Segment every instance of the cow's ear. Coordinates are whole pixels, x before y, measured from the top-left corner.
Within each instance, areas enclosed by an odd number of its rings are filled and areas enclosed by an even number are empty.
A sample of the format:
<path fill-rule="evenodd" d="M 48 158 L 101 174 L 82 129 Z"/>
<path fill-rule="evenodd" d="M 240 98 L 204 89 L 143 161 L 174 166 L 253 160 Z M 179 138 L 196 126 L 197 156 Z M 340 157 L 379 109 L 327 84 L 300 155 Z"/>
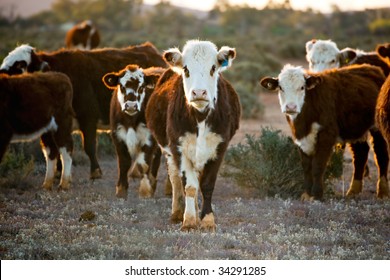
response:
<path fill-rule="evenodd" d="M 319 84 L 322 82 L 322 78 L 319 76 L 307 76 L 306 78 L 305 76 L 306 84 L 306 89 L 310 90 L 314 88 Z"/>
<path fill-rule="evenodd" d="M 235 48 L 231 48 L 227 46 L 223 46 L 219 51 L 217 57 L 218 62 L 220 67 L 220 71 L 223 71 L 230 67 L 232 65 L 232 61 L 234 60 L 236 56 L 236 52 Z"/>
<path fill-rule="evenodd" d="M 356 51 L 350 48 L 344 48 L 344 49 L 340 51 L 339 56 L 340 66 L 346 65 L 350 64 L 351 61 L 356 58 L 357 54 Z"/>
<path fill-rule="evenodd" d="M 260 83 L 263 88 L 274 91 L 277 89 L 278 89 L 279 85 L 278 78 L 268 77 L 264 77 L 266 78 L 261 79 Z"/>
<path fill-rule="evenodd" d="M 390 44 L 381 44 L 376 47 L 376 51 L 379 55 L 380 56 L 383 58 L 388 58 L 386 57 L 390 58 Z"/>
<path fill-rule="evenodd" d="M 119 76 L 113 73 L 109 73 L 105 75 L 104 76 L 102 80 L 103 80 L 103 82 L 107 88 L 111 89 L 115 89 L 117 86 L 119 82 Z"/>
<path fill-rule="evenodd" d="M 144 82 L 146 87 L 149 88 L 154 88 L 160 76 L 160 75 L 151 74 L 151 75 L 144 76 Z"/>
<path fill-rule="evenodd" d="M 311 40 L 307 42 L 306 42 L 305 46 L 306 50 L 306 53 L 310 52 L 310 51 L 315 43 L 316 43 L 317 40 L 315 39 L 313 39 Z"/>
<path fill-rule="evenodd" d="M 163 53 L 163 57 L 164 59 L 170 66 L 175 67 L 182 67 L 182 55 L 179 49 L 175 48 L 171 48 Z"/>

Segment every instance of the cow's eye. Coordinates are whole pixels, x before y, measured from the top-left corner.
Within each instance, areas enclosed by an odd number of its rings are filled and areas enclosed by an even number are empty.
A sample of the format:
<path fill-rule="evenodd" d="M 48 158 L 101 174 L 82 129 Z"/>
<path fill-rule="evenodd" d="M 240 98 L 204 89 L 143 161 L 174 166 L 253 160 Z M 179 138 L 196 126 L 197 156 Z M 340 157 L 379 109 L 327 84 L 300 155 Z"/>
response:
<path fill-rule="evenodd" d="M 334 59 L 331 61 L 332 64 L 336 62 Z"/>
<path fill-rule="evenodd" d="M 304 86 L 303 85 L 300 89 L 300 90 L 304 90 Z"/>
<path fill-rule="evenodd" d="M 189 78 L 190 74 L 188 69 L 186 65 L 185 67 L 184 65 L 183 70 L 186 78 Z"/>
<path fill-rule="evenodd" d="M 280 91 L 283 92 L 284 91 L 282 87 L 280 85 L 279 87 Z"/>
<path fill-rule="evenodd" d="M 213 76 L 216 70 L 216 66 L 214 65 L 213 65 L 210 71 L 210 75 Z"/>

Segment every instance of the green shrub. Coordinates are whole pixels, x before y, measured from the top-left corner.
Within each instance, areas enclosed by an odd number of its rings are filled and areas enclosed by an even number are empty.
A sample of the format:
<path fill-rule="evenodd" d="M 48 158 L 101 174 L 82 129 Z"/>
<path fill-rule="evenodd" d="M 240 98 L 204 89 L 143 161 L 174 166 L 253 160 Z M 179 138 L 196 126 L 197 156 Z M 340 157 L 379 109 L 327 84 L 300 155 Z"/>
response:
<path fill-rule="evenodd" d="M 7 151 L 4 155 L 2 160 L 0 164 L 0 185 L 10 187 L 16 187 L 28 177 L 34 169 L 34 158 L 30 155 L 29 157 L 26 153 L 23 144 L 17 145 L 11 145 Z"/>
<path fill-rule="evenodd" d="M 303 171 L 298 149 L 290 137 L 281 134 L 281 131 L 268 128 L 262 128 L 261 135 L 257 138 L 252 135 L 246 135 L 246 143 L 237 145 L 229 149 L 226 155 L 225 162 L 226 164 L 222 173 L 222 176 L 233 178 L 239 186 L 250 187 L 256 188 L 259 192 L 261 197 L 277 195 L 281 197 L 299 197 L 303 191 Z M 342 175 L 342 168 L 343 152 L 335 152 L 331 158 L 325 176 L 325 181 L 329 183 L 329 179 L 338 178 Z"/>

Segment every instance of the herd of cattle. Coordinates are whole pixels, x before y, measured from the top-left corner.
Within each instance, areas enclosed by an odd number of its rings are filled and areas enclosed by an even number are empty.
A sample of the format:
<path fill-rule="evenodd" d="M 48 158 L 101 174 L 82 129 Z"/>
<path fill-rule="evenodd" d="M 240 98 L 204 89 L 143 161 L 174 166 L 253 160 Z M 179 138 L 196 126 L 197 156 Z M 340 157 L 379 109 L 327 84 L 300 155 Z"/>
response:
<path fill-rule="evenodd" d="M 83 147 L 90 160 L 90 179 L 98 179 L 103 175 L 96 156 L 96 132 L 99 127 L 109 129 L 116 149 L 118 165 L 117 197 L 128 198 L 128 178 L 130 171 L 140 177 L 139 193 L 140 197 L 152 197 L 155 191 L 157 174 L 163 154 L 167 162 L 169 180 L 172 186 L 172 221 L 182 222 L 182 230 L 198 228 L 214 231 L 216 226 L 211 201 L 217 174 L 230 141 L 239 127 L 241 109 L 238 94 L 221 73 L 231 67 L 237 51 L 225 45 L 219 49 L 210 41 L 189 40 L 182 49 L 172 48 L 160 54 L 151 42 L 125 48 L 77 49 L 62 49 L 52 52 L 40 52 L 28 45 L 20 45 L 5 57 L 0 68 L 0 161 L 11 142 L 40 138 L 46 161 L 46 174 L 43 187 L 50 191 L 54 183 L 58 158 L 63 166 L 59 189 L 68 189 L 71 183 L 72 149 L 72 131 L 79 129 L 83 136 Z M 303 200 L 323 199 L 323 175 L 335 143 L 349 143 L 353 154 L 354 173 L 347 195 L 353 196 L 362 191 L 364 172 L 369 152 L 368 133 L 371 135 L 378 169 L 377 197 L 382 198 L 390 196 L 387 177 L 389 160 L 387 145 L 390 141 L 390 77 L 386 78 L 390 71 L 390 44 L 379 45 L 376 51 L 368 53 L 351 49 L 339 50 L 333 41 L 313 40 L 305 43 L 310 70 L 286 64 L 277 78 L 265 77 L 260 82 L 265 89 L 278 91 L 281 110 L 285 115 L 300 151 L 304 173 L 304 189 Z M 198 217 L 198 194 L 202 194 L 202 206 Z M 88 31 L 84 34 L 95 34 L 94 28 L 84 24 Z M 89 38 L 88 45 L 92 45 L 93 40 Z"/>

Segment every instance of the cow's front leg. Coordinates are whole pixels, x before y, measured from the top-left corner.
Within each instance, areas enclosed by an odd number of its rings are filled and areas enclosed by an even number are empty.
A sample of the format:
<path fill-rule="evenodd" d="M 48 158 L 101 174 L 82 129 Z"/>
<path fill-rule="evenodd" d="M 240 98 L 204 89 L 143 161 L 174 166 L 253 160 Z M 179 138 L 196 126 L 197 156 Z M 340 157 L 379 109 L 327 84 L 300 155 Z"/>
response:
<path fill-rule="evenodd" d="M 216 228 L 214 213 L 213 212 L 211 202 L 217 176 L 219 168 L 223 158 L 223 155 L 220 155 L 216 160 L 210 161 L 206 164 L 202 173 L 200 186 L 202 194 L 203 200 L 201 214 L 200 216 L 201 220 L 201 229 L 208 231 L 215 232 Z"/>
<path fill-rule="evenodd" d="M 187 171 L 183 173 L 184 178 L 182 179 L 186 182 L 185 189 L 185 209 L 183 219 L 183 224 L 181 230 L 185 231 L 197 228 L 199 223 L 198 210 L 198 196 L 199 184 L 198 173 L 192 170 L 191 171 Z"/>
<path fill-rule="evenodd" d="M 311 195 L 312 188 L 313 184 L 312 167 L 312 156 L 309 156 L 306 154 L 300 149 L 299 148 L 300 153 L 302 166 L 304 173 L 304 184 L 303 182 L 304 187 L 304 191 L 302 195 L 301 196 L 301 200 L 304 201 L 309 201 L 313 199 Z"/>
<path fill-rule="evenodd" d="M 102 172 L 97 160 L 97 145 L 96 122 L 92 125 L 92 120 L 82 121 L 79 118 L 79 125 L 83 136 L 82 141 L 83 139 L 83 148 L 90 160 L 90 179 L 100 179 L 102 176 Z"/>
<path fill-rule="evenodd" d="M 139 196 L 142 198 L 149 198 L 153 196 L 154 194 L 154 189 L 152 188 L 152 184 L 156 183 L 156 179 L 149 175 L 149 168 L 152 158 L 151 151 L 147 151 L 149 152 L 140 152 L 136 160 L 136 166 L 140 173 L 142 177 L 139 188 Z"/>
<path fill-rule="evenodd" d="M 312 171 L 313 183 L 311 195 L 315 200 L 320 200 L 323 198 L 324 188 L 324 175 L 328 161 L 331 155 L 335 141 L 331 141 L 334 140 L 327 137 L 323 137 L 326 139 L 321 139 L 319 136 L 318 145 L 312 160 Z"/>
<path fill-rule="evenodd" d="M 350 144 L 353 156 L 353 160 L 354 170 L 353 177 L 349 188 L 346 195 L 350 197 L 358 194 L 362 191 L 363 187 L 363 176 L 365 167 L 368 159 L 369 147 L 368 143 L 366 142 L 355 142 L 357 143 L 352 143 Z"/>
<path fill-rule="evenodd" d="M 169 180 L 172 185 L 172 205 L 171 220 L 174 224 L 183 221 L 184 209 L 184 197 L 182 181 L 179 175 L 179 170 L 173 160 L 173 156 L 169 153 L 165 153 L 167 161 Z"/>
<path fill-rule="evenodd" d="M 127 146 L 123 141 L 119 140 L 112 134 L 112 138 L 115 146 L 117 155 L 118 171 L 118 180 L 116 186 L 116 197 L 121 198 L 127 199 L 128 193 L 128 172 L 131 166 L 132 160 L 128 151 Z"/>

